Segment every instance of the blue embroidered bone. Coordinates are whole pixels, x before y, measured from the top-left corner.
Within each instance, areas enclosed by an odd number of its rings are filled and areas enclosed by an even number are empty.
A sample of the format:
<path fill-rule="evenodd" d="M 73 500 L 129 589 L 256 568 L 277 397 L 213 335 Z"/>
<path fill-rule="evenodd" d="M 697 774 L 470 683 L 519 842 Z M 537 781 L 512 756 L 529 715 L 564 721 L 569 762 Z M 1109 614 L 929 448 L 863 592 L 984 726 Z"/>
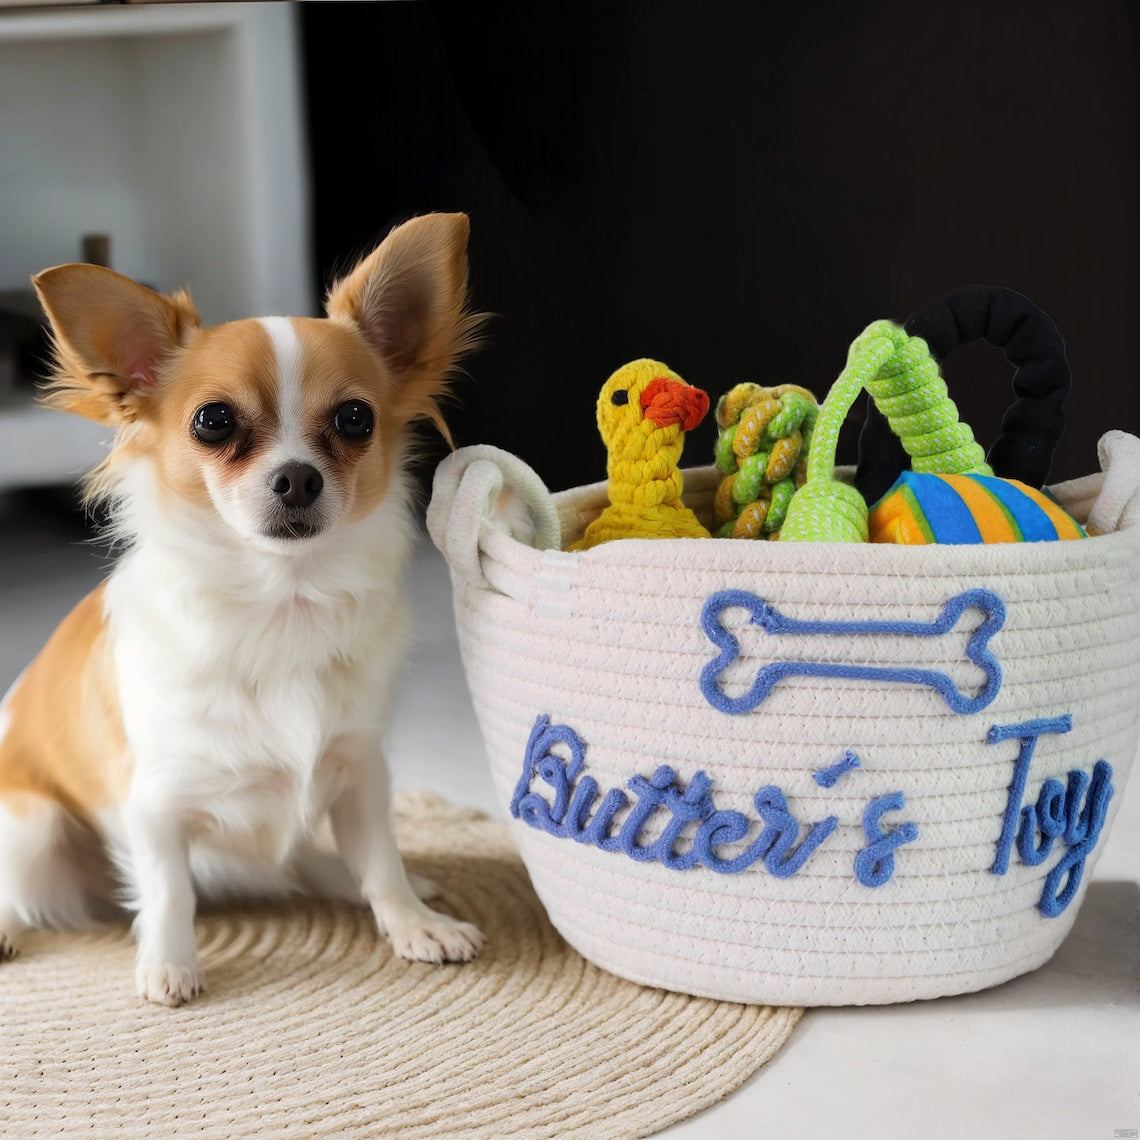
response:
<path fill-rule="evenodd" d="M 786 616 L 761 597 L 742 590 L 721 590 L 706 600 L 701 616 L 702 629 L 721 652 L 701 671 L 700 688 L 707 702 L 719 711 L 734 715 L 748 713 L 760 705 L 780 681 L 792 676 L 847 678 L 926 686 L 935 690 L 955 714 L 972 714 L 988 706 L 997 695 L 1001 685 L 1001 666 L 987 645 L 1005 621 L 1005 607 L 999 596 L 986 589 L 971 589 L 951 598 L 937 618 L 929 622 L 901 621 L 803 621 Z M 738 638 L 722 624 L 721 614 L 734 606 L 748 610 L 750 623 L 775 636 L 791 635 L 940 637 L 948 633 L 970 608 L 984 612 L 986 620 L 969 636 L 965 656 L 985 674 L 985 684 L 973 695 L 961 691 L 950 675 L 934 669 L 855 665 L 824 661 L 777 660 L 762 666 L 747 693 L 729 698 L 718 685 L 721 674 L 741 654 Z"/>

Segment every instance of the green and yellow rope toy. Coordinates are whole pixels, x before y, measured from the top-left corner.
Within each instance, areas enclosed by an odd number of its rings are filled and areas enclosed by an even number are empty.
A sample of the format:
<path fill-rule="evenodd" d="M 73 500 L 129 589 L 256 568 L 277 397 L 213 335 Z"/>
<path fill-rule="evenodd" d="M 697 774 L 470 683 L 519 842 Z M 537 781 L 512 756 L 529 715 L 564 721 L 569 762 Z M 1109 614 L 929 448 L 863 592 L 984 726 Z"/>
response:
<path fill-rule="evenodd" d="M 719 399 L 716 412 L 719 431 L 715 454 L 717 468 L 723 476 L 717 488 L 714 505 L 719 537 L 758 539 L 777 539 L 795 490 L 806 480 L 809 446 L 819 407 L 813 394 L 805 388 L 789 384 L 766 389 L 755 383 L 739 383 Z"/>
<path fill-rule="evenodd" d="M 795 492 L 779 535 L 782 541 L 866 542 L 868 538 L 868 507 L 857 488 L 835 477 L 835 459 L 840 429 L 855 399 L 865 387 L 909 456 L 914 472 L 942 474 L 993 474 L 969 427 L 961 422 L 937 363 L 923 339 L 909 336 L 900 326 L 886 319 L 871 323 L 850 347 L 846 366 L 829 391 L 815 424 L 805 483 Z"/>

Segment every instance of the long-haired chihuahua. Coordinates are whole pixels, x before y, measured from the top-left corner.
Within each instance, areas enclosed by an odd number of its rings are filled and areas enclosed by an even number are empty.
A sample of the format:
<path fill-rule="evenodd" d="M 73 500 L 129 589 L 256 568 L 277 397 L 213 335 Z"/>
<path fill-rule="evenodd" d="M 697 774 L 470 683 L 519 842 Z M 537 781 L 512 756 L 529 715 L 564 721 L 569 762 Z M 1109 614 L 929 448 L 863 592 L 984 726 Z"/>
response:
<path fill-rule="evenodd" d="M 324 319 L 271 317 L 203 327 L 188 293 L 161 295 L 105 268 L 71 263 L 33 278 L 55 338 L 55 368 L 45 401 L 115 428 L 109 456 L 90 478 L 89 494 L 109 504 L 110 527 L 126 547 L 109 578 L 72 611 L 0 704 L 0 960 L 13 956 L 29 927 L 83 925 L 124 904 L 135 913 L 138 993 L 151 1001 L 178 1006 L 202 990 L 193 929 L 197 898 L 305 893 L 369 906 L 399 957 L 434 962 L 471 960 L 483 945 L 479 930 L 425 906 L 426 885 L 409 879 L 394 842 L 383 744 L 395 681 L 410 640 L 402 578 L 414 535 L 407 468 L 412 423 L 426 417 L 445 431 L 439 407 L 449 372 L 470 344 L 480 319 L 466 310 L 468 218 L 433 213 L 399 226 L 329 291 Z M 313 835 L 327 816 L 339 854 L 322 850 Z"/>

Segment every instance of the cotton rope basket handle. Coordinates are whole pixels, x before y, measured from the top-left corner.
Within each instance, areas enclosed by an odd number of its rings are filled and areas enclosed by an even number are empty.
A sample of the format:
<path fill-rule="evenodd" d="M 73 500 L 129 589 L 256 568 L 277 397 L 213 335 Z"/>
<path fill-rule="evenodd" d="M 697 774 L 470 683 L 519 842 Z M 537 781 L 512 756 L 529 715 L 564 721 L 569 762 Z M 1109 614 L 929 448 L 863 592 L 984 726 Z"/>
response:
<path fill-rule="evenodd" d="M 1090 535 L 1105 535 L 1140 525 L 1140 439 L 1122 430 L 1111 430 L 1098 441 L 1098 456 L 1103 472 L 1103 479 L 1088 514 L 1086 532 Z"/>
<path fill-rule="evenodd" d="M 533 469 L 515 455 L 490 445 L 465 446 L 445 459 L 436 470 L 426 521 L 432 540 L 445 557 L 454 574 L 468 583 L 521 597 L 528 593 L 524 582 L 514 586 L 487 578 L 482 555 L 488 544 L 521 544 L 540 550 L 561 551 L 561 531 L 559 515 L 548 489 Z"/>
<path fill-rule="evenodd" d="M 846 366 L 832 386 L 822 406 L 814 430 L 805 484 L 794 494 L 779 540 L 783 541 L 867 542 L 868 538 L 868 504 L 857 488 L 835 477 L 835 458 L 840 430 L 855 399 L 866 388 L 901 443 L 916 472 L 939 474 L 993 474 L 969 427 L 961 423 L 927 342 L 886 319 L 871 323 L 851 345 Z"/>

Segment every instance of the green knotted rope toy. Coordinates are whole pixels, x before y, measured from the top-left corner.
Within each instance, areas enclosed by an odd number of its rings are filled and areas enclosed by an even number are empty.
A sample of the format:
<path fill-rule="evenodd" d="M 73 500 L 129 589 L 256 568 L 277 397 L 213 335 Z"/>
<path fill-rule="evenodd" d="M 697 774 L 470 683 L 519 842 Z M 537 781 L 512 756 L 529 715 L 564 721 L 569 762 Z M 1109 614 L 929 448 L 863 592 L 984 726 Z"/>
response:
<path fill-rule="evenodd" d="M 768 388 L 749 382 L 738 384 L 718 400 L 716 414 L 719 430 L 715 453 L 716 465 L 722 476 L 714 501 L 718 537 L 776 539 L 795 490 L 806 480 L 807 460 L 812 431 L 819 410 L 814 395 L 806 389 L 792 384 Z"/>
<path fill-rule="evenodd" d="M 782 541 L 866 542 L 868 538 L 868 507 L 857 488 L 835 477 L 835 459 L 840 430 L 855 399 L 865 387 L 910 457 L 913 472 L 944 474 L 993 474 L 969 427 L 961 422 L 938 366 L 925 341 L 908 335 L 900 326 L 886 319 L 871 323 L 850 346 L 846 366 L 827 395 L 815 424 L 805 483 L 795 492 L 779 535 Z"/>

